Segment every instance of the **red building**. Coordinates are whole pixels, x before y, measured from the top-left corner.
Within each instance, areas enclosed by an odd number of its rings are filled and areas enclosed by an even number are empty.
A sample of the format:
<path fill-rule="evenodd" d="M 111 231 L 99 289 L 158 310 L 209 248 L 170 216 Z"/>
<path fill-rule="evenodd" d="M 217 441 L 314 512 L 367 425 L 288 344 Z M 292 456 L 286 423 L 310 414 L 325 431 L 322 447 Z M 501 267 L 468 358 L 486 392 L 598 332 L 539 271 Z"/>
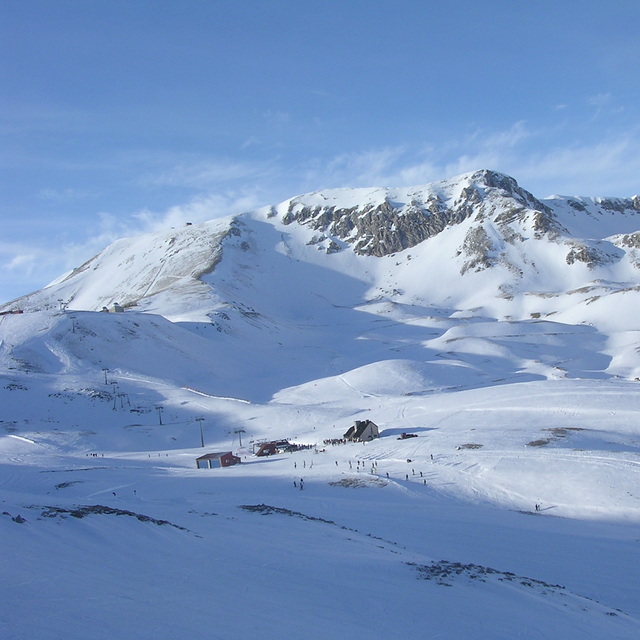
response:
<path fill-rule="evenodd" d="M 240 457 L 233 455 L 232 452 L 216 452 L 212 453 L 206 454 L 197 458 L 196 463 L 197 468 L 215 468 L 232 466 L 241 462 Z"/>
<path fill-rule="evenodd" d="M 263 457 L 273 455 L 278 453 L 278 447 L 276 442 L 264 442 L 266 443 L 261 443 L 255 455 L 259 457 Z"/>

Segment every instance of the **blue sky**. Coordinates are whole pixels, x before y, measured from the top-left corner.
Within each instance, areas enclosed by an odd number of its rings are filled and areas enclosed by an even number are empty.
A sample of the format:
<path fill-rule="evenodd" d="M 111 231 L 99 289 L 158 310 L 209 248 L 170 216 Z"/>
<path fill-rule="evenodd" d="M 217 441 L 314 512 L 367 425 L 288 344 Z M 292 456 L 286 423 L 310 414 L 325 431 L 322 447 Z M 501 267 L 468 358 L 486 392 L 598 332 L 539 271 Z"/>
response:
<path fill-rule="evenodd" d="M 0 303 L 41 287 L 68 269 L 77 266 L 118 237 L 235 213 L 313 190 L 344 186 L 402 186 L 421 184 L 484 167 L 508 173 L 538 197 L 559 194 L 631 196 L 640 192 L 640 7 L 638 0 L 539 0 L 528 2 L 493 0 L 339 0 L 5 0 L 0 3 L 0 239 Z"/>

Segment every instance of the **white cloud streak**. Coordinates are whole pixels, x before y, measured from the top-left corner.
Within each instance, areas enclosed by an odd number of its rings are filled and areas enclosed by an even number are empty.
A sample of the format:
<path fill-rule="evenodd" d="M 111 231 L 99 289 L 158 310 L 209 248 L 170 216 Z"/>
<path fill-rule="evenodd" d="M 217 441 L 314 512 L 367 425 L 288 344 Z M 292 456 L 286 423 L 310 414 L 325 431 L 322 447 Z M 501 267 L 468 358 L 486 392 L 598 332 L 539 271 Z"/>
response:
<path fill-rule="evenodd" d="M 264 180 L 274 176 L 275 167 L 272 162 L 245 162 L 229 159 L 208 159 L 191 162 L 181 162 L 163 171 L 145 175 L 139 182 L 145 186 L 158 186 L 183 187 L 200 190 L 208 190 L 218 188 L 225 184 Z"/>
<path fill-rule="evenodd" d="M 97 193 L 88 190 L 74 189 L 72 188 L 60 189 L 44 188 L 37 195 L 39 199 L 57 202 L 69 202 L 87 199 L 95 197 Z"/>
<path fill-rule="evenodd" d="M 306 184 L 323 183 L 327 186 L 408 186 L 421 184 L 480 169 L 492 169 L 509 174 L 540 198 L 554 193 L 602 196 L 630 196 L 640 192 L 640 129 L 610 135 L 594 142 L 566 145 L 554 144 L 554 131 L 529 129 L 524 122 L 518 122 L 503 131 L 486 132 L 482 131 L 440 147 L 430 146 L 419 150 L 401 146 L 340 155 L 324 165 L 316 161 L 304 174 L 303 180 Z"/>
<path fill-rule="evenodd" d="M 164 211 L 156 212 L 145 210 L 137 212 L 132 215 L 140 232 L 155 232 L 174 226 L 182 226 L 187 222 L 196 223 L 239 213 L 257 208 L 265 203 L 260 198 L 258 192 L 245 191 L 245 192 L 214 193 L 195 197 L 185 204 L 173 206 Z"/>

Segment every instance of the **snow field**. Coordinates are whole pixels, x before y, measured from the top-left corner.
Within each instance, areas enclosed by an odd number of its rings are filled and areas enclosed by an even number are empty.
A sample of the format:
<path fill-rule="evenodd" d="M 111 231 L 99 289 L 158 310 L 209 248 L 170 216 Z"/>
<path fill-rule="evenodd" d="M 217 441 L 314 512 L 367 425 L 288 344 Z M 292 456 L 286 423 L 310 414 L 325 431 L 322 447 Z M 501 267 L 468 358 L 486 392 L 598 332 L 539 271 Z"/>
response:
<path fill-rule="evenodd" d="M 614 217 L 596 201 L 579 200 L 588 210 L 580 217 L 564 198 L 546 201 L 580 237 L 536 237 L 530 211 L 505 234 L 497 218 L 510 212 L 494 198 L 477 213 L 418 246 L 377 260 L 346 249 L 330 255 L 313 240 L 319 230 L 281 221 L 289 207 L 402 203 L 435 197 L 451 204 L 471 186 L 470 175 L 426 188 L 403 190 L 338 190 L 302 196 L 277 207 L 116 243 L 78 270 L 23 300 L 27 314 L 0 317 L 0 540 L 0 624 L 5 638 L 172 638 L 202 635 L 213 638 L 483 638 L 639 638 L 638 586 L 640 402 L 635 253 L 621 249 L 615 235 L 636 230 L 635 214 Z M 461 272 L 475 256 L 462 250 L 468 233 L 479 223 L 491 241 L 486 258 L 493 266 Z M 380 426 L 381 438 L 366 444 L 324 445 L 364 418 Z M 285 438 L 314 448 L 264 459 L 252 457 L 254 443 Z M 195 459 L 204 452 L 233 450 L 243 462 L 229 469 L 196 470 Z M 617 256 L 617 262 L 567 264 L 567 251 L 583 246 Z M 95 312 L 115 301 L 132 305 L 122 314 Z M 418 436 L 400 441 L 403 431 Z"/>

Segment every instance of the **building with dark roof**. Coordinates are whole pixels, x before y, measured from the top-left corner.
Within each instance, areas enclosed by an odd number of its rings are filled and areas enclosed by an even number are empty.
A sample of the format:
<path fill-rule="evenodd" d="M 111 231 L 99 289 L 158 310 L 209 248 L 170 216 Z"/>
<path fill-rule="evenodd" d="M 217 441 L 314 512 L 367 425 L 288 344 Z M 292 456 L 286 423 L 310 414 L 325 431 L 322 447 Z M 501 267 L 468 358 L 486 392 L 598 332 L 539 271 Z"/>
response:
<path fill-rule="evenodd" d="M 197 458 L 196 463 L 197 468 L 215 468 L 232 466 L 241 462 L 240 457 L 233 455 L 232 452 L 215 452 L 206 454 Z"/>
<path fill-rule="evenodd" d="M 345 440 L 355 442 L 364 442 L 372 440 L 379 437 L 379 430 L 377 425 L 370 420 L 363 421 L 356 421 L 354 426 L 350 427 L 347 432 L 343 436 Z"/>

